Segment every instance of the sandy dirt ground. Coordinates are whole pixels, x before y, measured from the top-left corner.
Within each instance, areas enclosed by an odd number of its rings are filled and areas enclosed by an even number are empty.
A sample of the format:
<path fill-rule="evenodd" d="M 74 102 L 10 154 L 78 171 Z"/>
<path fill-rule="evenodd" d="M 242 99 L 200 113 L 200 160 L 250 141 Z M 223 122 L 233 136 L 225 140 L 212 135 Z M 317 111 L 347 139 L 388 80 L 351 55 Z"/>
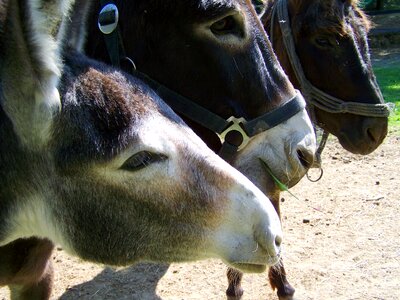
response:
<path fill-rule="evenodd" d="M 342 149 L 334 138 L 330 139 L 323 154 L 324 177 L 315 184 L 304 178 L 292 191 L 298 199 L 285 192 L 282 196 L 282 221 L 285 234 L 284 241 L 284 261 L 290 282 L 296 289 L 296 300 L 323 299 L 347 300 L 400 299 L 400 132 L 391 132 L 381 147 L 369 156 L 359 156 L 350 154 Z M 128 268 L 114 269 L 83 262 L 66 254 L 61 249 L 57 249 L 53 256 L 56 272 L 55 284 L 52 299 L 70 300 L 75 299 L 162 299 L 166 300 L 185 299 L 226 299 L 225 292 L 227 285 L 225 265 L 216 259 L 196 263 L 164 265 L 154 264 L 141 264 Z M 277 299 L 267 280 L 267 274 L 245 274 L 243 286 L 245 290 L 244 300 Z M 0 300 L 9 299 L 8 288 L 0 288 Z"/>

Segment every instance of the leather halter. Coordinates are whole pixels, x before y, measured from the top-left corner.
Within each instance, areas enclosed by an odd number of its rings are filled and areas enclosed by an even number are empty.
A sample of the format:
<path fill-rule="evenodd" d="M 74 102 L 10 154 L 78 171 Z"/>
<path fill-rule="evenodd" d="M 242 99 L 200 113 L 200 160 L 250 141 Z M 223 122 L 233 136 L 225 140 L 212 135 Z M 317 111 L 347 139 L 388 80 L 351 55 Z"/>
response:
<path fill-rule="evenodd" d="M 216 133 L 220 139 L 222 144 L 219 154 L 224 160 L 231 161 L 236 153 L 245 147 L 250 140 L 256 135 L 274 127 L 281 123 L 286 121 L 306 107 L 305 101 L 301 94 L 296 89 L 296 95 L 284 104 L 275 109 L 249 121 L 242 118 L 237 118 L 232 116 L 226 120 L 196 103 L 157 82 L 145 74 L 138 71 L 134 66 L 130 72 L 137 76 L 149 85 L 173 110 L 185 116 L 191 120 Z M 107 48 L 112 64 L 117 67 L 121 67 L 121 62 L 125 59 L 132 62 L 125 54 L 121 37 L 118 28 L 118 10 L 115 4 L 110 0 L 100 0 L 102 8 L 99 15 L 98 25 L 100 30 L 104 35 Z"/>

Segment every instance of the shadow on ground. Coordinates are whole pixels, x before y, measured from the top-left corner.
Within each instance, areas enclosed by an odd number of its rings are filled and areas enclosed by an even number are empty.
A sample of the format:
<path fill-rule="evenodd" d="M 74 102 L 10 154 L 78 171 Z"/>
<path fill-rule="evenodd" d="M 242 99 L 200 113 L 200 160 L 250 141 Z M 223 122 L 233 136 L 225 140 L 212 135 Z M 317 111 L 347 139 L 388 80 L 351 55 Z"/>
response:
<path fill-rule="evenodd" d="M 164 275 L 167 272 L 169 265 L 165 264 L 159 264 L 143 263 L 130 267 L 116 270 L 108 267 L 91 280 L 75 286 L 69 287 L 63 295 L 58 299 L 63 300 L 81 299 L 79 300 L 98 299 L 125 299 L 136 300 L 143 299 L 154 300 L 163 299 L 156 295 L 156 289 L 158 282 Z"/>

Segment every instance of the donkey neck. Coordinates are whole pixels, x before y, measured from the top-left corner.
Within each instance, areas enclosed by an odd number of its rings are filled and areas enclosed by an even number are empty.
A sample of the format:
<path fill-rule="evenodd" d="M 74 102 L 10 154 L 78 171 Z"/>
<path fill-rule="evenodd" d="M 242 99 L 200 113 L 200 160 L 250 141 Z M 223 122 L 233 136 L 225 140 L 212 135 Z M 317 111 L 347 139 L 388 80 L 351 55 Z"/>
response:
<path fill-rule="evenodd" d="M 0 140 L 8 142 L 0 144 L 0 176 L 2 179 L 0 182 L 0 219 L 3 220 L 0 224 L 0 246 L 19 238 L 24 237 L 37 236 L 50 237 L 59 242 L 58 235 L 54 232 L 49 232 L 49 228 L 55 228 L 48 212 L 49 208 L 45 206 L 46 199 L 55 199 L 52 191 L 55 184 L 54 179 L 53 158 L 49 151 L 38 151 L 25 147 L 14 132 L 12 124 L 5 115 L 4 111 L 0 107 Z"/>

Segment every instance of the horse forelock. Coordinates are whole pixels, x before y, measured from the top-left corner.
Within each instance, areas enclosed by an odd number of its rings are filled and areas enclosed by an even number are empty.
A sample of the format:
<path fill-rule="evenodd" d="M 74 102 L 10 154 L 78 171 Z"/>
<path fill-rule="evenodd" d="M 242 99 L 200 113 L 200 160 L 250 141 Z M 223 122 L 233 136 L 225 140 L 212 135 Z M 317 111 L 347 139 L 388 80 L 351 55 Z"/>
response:
<path fill-rule="evenodd" d="M 352 9 L 354 12 L 357 18 L 356 21 L 357 22 L 356 25 L 358 25 L 364 28 L 367 34 L 369 31 L 373 26 L 372 22 L 368 16 L 362 9 L 360 9 L 357 3 L 359 2 L 357 1 L 353 1 Z"/>
<path fill-rule="evenodd" d="M 322 30 L 327 32 L 336 34 L 340 36 L 346 36 L 350 34 L 352 30 L 349 30 L 348 26 L 361 28 L 364 28 L 366 33 L 370 30 L 371 24 L 366 14 L 362 10 L 357 7 L 358 0 L 317 0 L 304 2 L 300 1 L 291 1 L 294 2 L 293 7 L 295 11 L 292 14 L 294 19 L 299 18 L 300 22 L 298 20 L 293 22 L 295 24 L 294 31 L 306 30 L 309 32 L 314 32 Z M 351 13 L 352 10 L 354 14 Z"/>

